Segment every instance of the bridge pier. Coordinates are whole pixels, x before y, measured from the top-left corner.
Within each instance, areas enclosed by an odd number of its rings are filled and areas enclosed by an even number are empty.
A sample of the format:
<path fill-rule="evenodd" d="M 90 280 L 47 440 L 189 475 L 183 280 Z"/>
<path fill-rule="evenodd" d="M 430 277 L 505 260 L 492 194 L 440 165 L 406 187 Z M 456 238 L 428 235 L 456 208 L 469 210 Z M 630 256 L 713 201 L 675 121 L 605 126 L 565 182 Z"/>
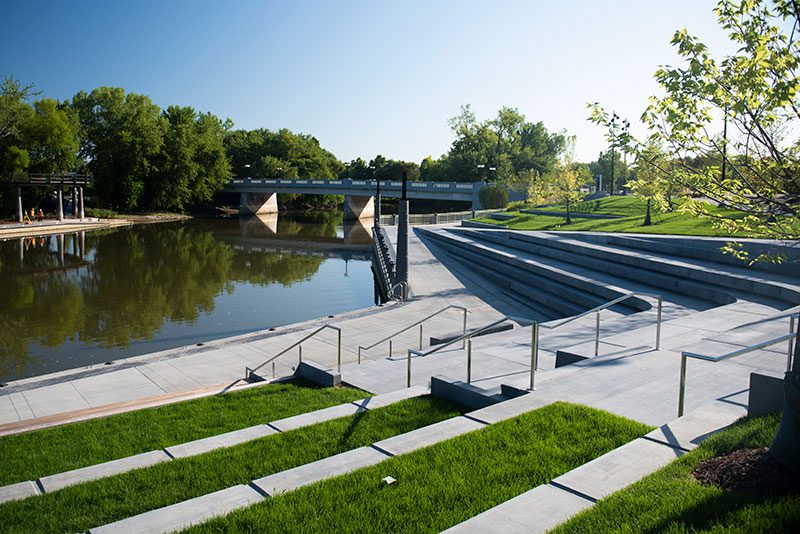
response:
<path fill-rule="evenodd" d="M 240 193 L 240 201 L 239 212 L 240 216 L 263 214 L 278 213 L 277 193 L 272 192 L 262 193 L 246 193 Z"/>
<path fill-rule="evenodd" d="M 373 218 L 375 214 L 374 196 L 360 196 L 344 195 L 344 220 L 356 220 L 366 218 Z"/>

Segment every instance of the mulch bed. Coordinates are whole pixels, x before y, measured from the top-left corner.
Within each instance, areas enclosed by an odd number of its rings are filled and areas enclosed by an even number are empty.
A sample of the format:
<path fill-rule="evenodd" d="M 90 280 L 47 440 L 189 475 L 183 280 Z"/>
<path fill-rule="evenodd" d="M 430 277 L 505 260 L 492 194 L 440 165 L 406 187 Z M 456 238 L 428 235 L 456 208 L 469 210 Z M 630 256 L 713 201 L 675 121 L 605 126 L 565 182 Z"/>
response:
<path fill-rule="evenodd" d="M 697 465 L 691 474 L 702 484 L 717 486 L 727 490 L 755 492 L 773 495 L 781 495 L 793 493 L 800 493 L 800 478 L 770 456 L 767 447 L 757 449 L 740 449 L 724 455 L 711 458 Z"/>

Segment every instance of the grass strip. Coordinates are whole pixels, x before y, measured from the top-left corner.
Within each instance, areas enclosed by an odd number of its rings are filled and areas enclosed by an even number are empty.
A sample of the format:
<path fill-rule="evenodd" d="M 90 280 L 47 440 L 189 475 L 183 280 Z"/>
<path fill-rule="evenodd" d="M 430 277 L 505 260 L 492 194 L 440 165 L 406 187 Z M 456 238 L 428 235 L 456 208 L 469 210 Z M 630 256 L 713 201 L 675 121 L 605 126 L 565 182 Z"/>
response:
<path fill-rule="evenodd" d="M 339 404 L 350 402 L 369 396 L 365 392 L 350 388 L 322 388 L 306 381 L 294 380 L 290 382 L 269 385 L 146 409 L 14 435 L 0 437 L 0 486 L 41 477 L 186 442 Z"/>
<path fill-rule="evenodd" d="M 0 532 L 78 532 L 239 484 L 245 484 L 254 479 L 308 463 L 458 415 L 458 407 L 450 402 L 425 396 L 406 400 L 378 409 L 263 438 L 233 447 L 157 465 L 108 478 L 62 489 L 53 493 L 0 505 Z"/>
<path fill-rule="evenodd" d="M 800 495 L 776 497 L 747 492 L 727 491 L 714 486 L 705 486 L 698 483 L 691 474 L 696 465 L 713 456 L 727 453 L 740 448 L 756 448 L 768 446 L 775 434 L 778 422 L 777 416 L 744 419 L 705 441 L 695 450 L 638 482 L 603 499 L 592 508 L 576 516 L 553 531 L 559 534 L 582 532 L 796 532 L 800 531 Z"/>
<path fill-rule="evenodd" d="M 377 465 L 293 491 L 190 529 L 191 533 L 232 532 L 438 532 L 550 480 L 647 432 L 645 425 L 588 407 L 564 403 L 556 403 L 529 413 L 409 454 L 398 456 Z M 387 486 L 380 480 L 388 474 L 398 481 Z"/>
<path fill-rule="evenodd" d="M 711 220 L 698 217 L 678 211 L 661 212 L 653 207 L 651 225 L 644 227 L 645 203 L 635 197 L 629 196 L 615 196 L 576 204 L 573 208 L 573 213 L 586 213 L 616 215 L 622 215 L 617 219 L 586 219 L 574 218 L 571 224 L 565 225 L 565 216 L 554 216 L 522 213 L 518 211 L 507 212 L 515 218 L 500 221 L 489 218 L 475 219 L 479 222 L 503 226 L 513 230 L 523 230 L 542 231 L 547 230 L 570 231 L 585 231 L 682 235 L 717 237 L 750 237 L 745 233 L 732 234 L 714 226 Z M 744 217 L 744 212 L 709 205 L 709 210 L 712 214 L 723 215 L 734 218 Z M 564 207 L 550 206 L 536 209 L 543 211 L 564 211 Z M 789 223 L 798 229 L 799 223 L 796 218 Z"/>

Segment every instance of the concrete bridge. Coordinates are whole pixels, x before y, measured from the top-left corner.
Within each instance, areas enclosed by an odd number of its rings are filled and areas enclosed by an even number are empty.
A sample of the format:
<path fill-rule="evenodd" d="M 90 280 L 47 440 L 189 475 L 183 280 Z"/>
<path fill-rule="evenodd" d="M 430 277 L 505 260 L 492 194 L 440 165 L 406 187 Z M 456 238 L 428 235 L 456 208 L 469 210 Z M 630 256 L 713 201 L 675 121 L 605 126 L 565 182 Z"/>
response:
<path fill-rule="evenodd" d="M 268 179 L 246 178 L 231 180 L 225 188 L 227 192 L 240 193 L 240 214 L 244 215 L 270 213 L 278 212 L 277 193 L 344 195 L 344 220 L 374 217 L 374 198 L 378 185 L 378 180 L 361 180 L 343 179 L 335 180 L 313 179 Z M 471 202 L 473 209 L 482 209 L 478 193 L 486 184 L 482 182 L 407 182 L 407 198 L 412 199 L 430 199 Z M 402 181 L 380 180 L 380 192 L 382 197 L 401 198 Z M 525 195 L 509 190 L 509 200 L 522 200 Z"/>

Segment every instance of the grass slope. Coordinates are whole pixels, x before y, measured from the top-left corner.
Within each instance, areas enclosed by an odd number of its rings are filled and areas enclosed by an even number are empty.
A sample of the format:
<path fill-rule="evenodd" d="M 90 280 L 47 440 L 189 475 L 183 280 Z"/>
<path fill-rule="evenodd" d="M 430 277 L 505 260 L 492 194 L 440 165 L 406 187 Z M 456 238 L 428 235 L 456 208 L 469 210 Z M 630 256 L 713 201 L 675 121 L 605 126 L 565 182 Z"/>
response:
<path fill-rule="evenodd" d="M 714 227 L 710 219 L 704 219 L 676 211 L 667 213 L 663 213 L 653 208 L 652 213 L 652 225 L 643 227 L 645 204 L 634 196 L 614 196 L 581 203 L 574 207 L 574 212 L 615 215 L 622 215 L 617 219 L 584 219 L 574 218 L 571 225 L 564 224 L 565 218 L 560 216 L 525 214 L 518 211 L 509 213 L 515 218 L 502 221 L 487 218 L 475 220 L 480 222 L 504 226 L 514 230 L 544 230 L 612 232 L 686 235 L 720 237 L 749 237 L 743 234 L 731 234 Z M 725 209 L 711 206 L 711 213 L 726 214 L 732 217 L 740 217 L 744 214 L 735 210 Z M 544 211 L 563 211 L 564 207 L 554 206 L 539 208 Z"/>
<path fill-rule="evenodd" d="M 690 473 L 698 463 L 713 456 L 742 448 L 767 447 L 774 436 L 778 421 L 777 416 L 742 420 L 728 429 L 710 438 L 694 451 L 631 486 L 608 497 L 553 531 L 559 534 L 597 532 L 800 532 L 800 496 L 768 497 L 751 493 L 725 491 L 716 487 L 699 485 Z"/>
<path fill-rule="evenodd" d="M 20 434 L 0 437 L 0 486 L 62 472 L 173 445 L 355 400 L 368 396 L 363 391 L 347 388 L 319 388 L 306 381 L 294 381 L 286 383 L 275 384 L 142 410 Z"/>
<path fill-rule="evenodd" d="M 383 408 L 274 435 L 233 447 L 170 462 L 100 480 L 66 488 L 54 493 L 0 505 L 0 532 L 78 532 L 239 484 L 245 484 L 254 479 L 314 461 L 446 419 L 460 413 L 454 404 L 427 396 L 406 400 Z"/>
<path fill-rule="evenodd" d="M 415 452 L 390 459 L 380 464 L 287 493 L 194 528 L 189 532 L 260 532 L 438 532 L 543 483 L 643 434 L 648 430 L 644 425 L 591 408 L 563 403 L 556 403 L 529 413 Z M 389 474 L 398 481 L 387 486 L 380 480 Z"/>

